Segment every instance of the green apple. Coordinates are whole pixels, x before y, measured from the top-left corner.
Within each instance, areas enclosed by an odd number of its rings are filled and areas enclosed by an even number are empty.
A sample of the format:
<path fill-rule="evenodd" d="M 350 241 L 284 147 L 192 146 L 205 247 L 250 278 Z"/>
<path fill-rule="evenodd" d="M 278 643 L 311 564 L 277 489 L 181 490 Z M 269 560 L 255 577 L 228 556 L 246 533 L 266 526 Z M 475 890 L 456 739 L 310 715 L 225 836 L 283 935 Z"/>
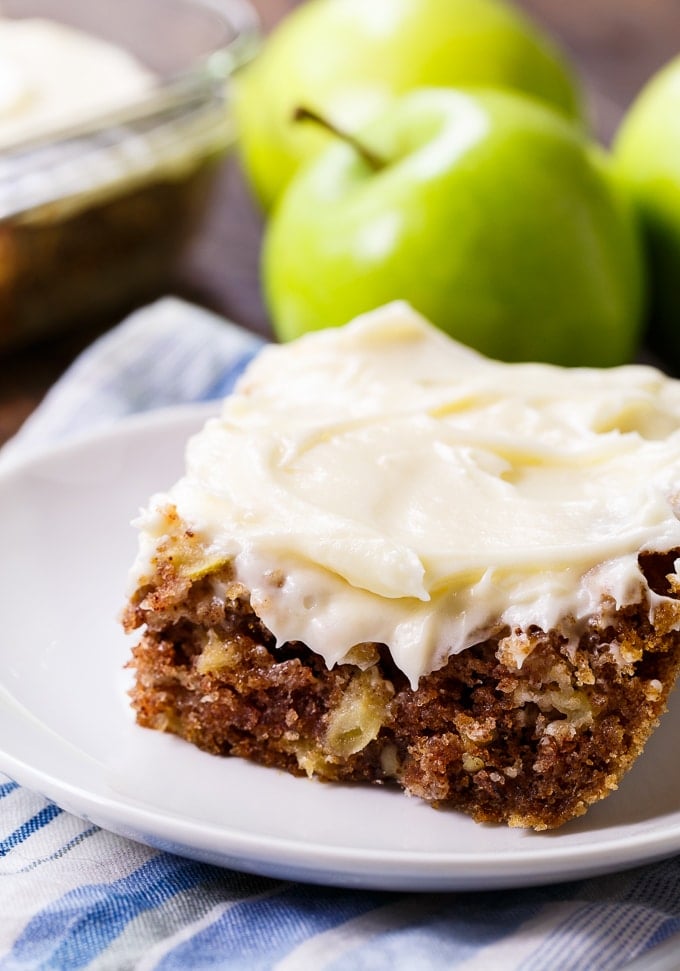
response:
<path fill-rule="evenodd" d="M 306 104 L 348 130 L 356 130 L 381 111 L 390 97 L 420 86 L 454 86 L 467 85 L 514 88 L 548 102 L 572 117 L 581 110 L 572 72 L 552 43 L 519 11 L 500 0 L 310 0 L 292 12 L 269 37 L 261 53 L 236 79 L 234 104 L 239 128 L 241 157 L 255 194 L 268 210 L 299 165 L 326 144 L 323 133 L 295 126 L 290 119 L 297 104 Z"/>
<path fill-rule="evenodd" d="M 338 142 L 309 163 L 290 184 L 266 229 L 262 259 L 263 282 L 277 335 L 285 341 L 307 331 L 342 324 L 357 315 L 394 299 L 404 299 L 450 335 L 490 356 L 508 360 L 540 360 L 569 365 L 612 365 L 631 360 L 637 348 L 644 297 L 641 246 L 628 200 L 609 176 L 605 154 L 558 114 L 530 99 L 504 91 L 464 91 L 422 88 L 401 96 L 359 138 L 382 161 L 368 162 L 352 145 Z"/>
<path fill-rule="evenodd" d="M 628 113 L 617 135 L 614 146 L 615 163 L 637 206 L 645 236 L 649 264 L 651 321 L 649 342 L 670 369 L 680 372 L 680 57 L 656 75 L 644 88 Z"/>

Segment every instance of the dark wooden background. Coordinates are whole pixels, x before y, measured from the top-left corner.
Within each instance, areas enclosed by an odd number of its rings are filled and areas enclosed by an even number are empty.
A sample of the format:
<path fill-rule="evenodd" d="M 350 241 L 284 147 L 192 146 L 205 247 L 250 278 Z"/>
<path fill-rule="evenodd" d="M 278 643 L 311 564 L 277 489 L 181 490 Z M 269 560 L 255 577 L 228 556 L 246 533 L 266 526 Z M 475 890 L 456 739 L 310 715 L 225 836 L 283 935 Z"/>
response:
<path fill-rule="evenodd" d="M 518 4 L 556 37 L 579 71 L 589 102 L 596 132 L 604 144 L 609 141 L 621 117 L 644 81 L 680 50 L 680 0 L 517 0 Z M 261 230 L 260 218 L 246 191 L 236 162 L 227 163 L 220 177 L 214 206 L 184 261 L 175 291 L 214 309 L 245 326 L 268 336 L 270 329 L 260 295 L 258 276 L 258 255 Z M 76 329 L 67 335 L 0 356 L 0 444 L 14 432 L 80 350 L 96 337 L 102 326 Z M 266 29 L 270 29 L 299 0 L 254 0 Z"/>

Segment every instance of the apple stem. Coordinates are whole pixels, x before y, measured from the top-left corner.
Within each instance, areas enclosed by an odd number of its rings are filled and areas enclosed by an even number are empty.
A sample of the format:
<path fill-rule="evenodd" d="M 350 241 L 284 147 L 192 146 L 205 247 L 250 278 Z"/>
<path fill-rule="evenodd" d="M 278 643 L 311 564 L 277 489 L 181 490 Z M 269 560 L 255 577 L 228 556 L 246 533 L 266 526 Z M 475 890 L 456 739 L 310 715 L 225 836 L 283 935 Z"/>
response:
<path fill-rule="evenodd" d="M 373 171 L 378 172 L 387 167 L 387 161 L 361 142 L 353 135 L 312 109 L 305 106 L 299 106 L 294 110 L 293 117 L 294 122 L 305 121 L 310 121 L 321 126 L 353 148 Z"/>

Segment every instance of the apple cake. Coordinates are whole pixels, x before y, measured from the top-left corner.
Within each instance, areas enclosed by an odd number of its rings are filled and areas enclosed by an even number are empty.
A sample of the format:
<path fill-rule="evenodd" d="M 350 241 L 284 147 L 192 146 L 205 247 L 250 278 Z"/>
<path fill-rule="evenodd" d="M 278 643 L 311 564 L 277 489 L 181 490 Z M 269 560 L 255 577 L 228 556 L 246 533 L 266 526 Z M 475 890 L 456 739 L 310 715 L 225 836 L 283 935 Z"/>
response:
<path fill-rule="evenodd" d="M 680 383 L 642 364 L 603 370 L 494 362 L 451 340 L 399 302 L 347 324 L 261 351 L 221 410 L 188 444 L 185 475 L 164 494 L 154 495 L 138 521 L 140 540 L 124 622 L 127 631 L 142 629 L 130 662 L 135 678 L 131 698 L 139 725 L 171 732 L 216 755 L 235 756 L 327 781 L 392 783 L 434 805 L 464 811 L 477 820 L 541 829 L 559 826 L 614 790 L 640 752 L 664 711 L 680 664 L 680 493 Z"/>

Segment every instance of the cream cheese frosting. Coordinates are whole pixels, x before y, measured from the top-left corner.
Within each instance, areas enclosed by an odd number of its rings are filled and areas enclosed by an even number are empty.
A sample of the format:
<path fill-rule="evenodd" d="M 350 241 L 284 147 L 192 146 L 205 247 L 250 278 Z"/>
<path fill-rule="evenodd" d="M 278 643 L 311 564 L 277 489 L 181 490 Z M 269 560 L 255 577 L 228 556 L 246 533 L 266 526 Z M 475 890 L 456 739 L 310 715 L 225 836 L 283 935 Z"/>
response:
<path fill-rule="evenodd" d="M 51 21 L 38 18 L 16 19 L 0 18 L 0 148 L 53 132 L 59 128 L 94 118 L 104 112 L 124 107 L 150 91 L 155 81 L 154 76 L 125 50 L 79 30 Z"/>
<path fill-rule="evenodd" d="M 343 661 L 355 645 L 365 642 L 387 643 L 395 662 L 412 683 L 493 632 L 583 625 L 604 611 L 644 599 L 652 614 L 662 597 L 649 590 L 638 563 L 638 552 L 680 549 L 680 384 L 650 367 L 633 365 L 606 370 L 492 362 L 450 339 L 400 302 L 359 318 L 343 328 L 316 332 L 286 346 L 268 346 L 258 355 L 223 408 L 187 446 L 186 475 L 167 493 L 155 497 L 141 519 L 142 539 L 134 577 L 140 583 L 153 567 L 154 549 L 166 530 L 165 511 L 170 503 L 204 543 L 208 560 L 233 559 L 237 575 L 250 591 L 254 610 L 280 642 L 300 640 L 332 665 Z"/>

